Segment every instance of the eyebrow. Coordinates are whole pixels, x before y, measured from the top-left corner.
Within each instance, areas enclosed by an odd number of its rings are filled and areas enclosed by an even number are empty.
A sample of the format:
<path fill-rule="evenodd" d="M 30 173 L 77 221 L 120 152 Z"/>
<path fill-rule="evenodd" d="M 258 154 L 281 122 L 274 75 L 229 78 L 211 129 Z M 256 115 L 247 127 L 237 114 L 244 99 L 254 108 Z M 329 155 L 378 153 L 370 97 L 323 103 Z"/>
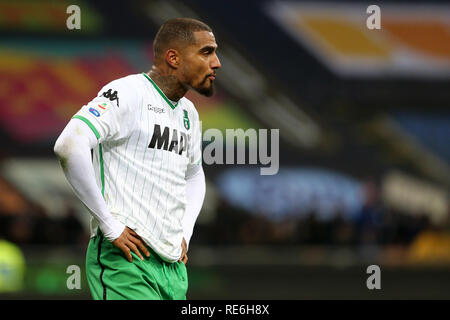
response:
<path fill-rule="evenodd" d="M 217 49 L 218 46 L 214 46 L 208 45 L 203 47 L 198 51 L 202 52 L 205 51 L 209 51 L 209 50 L 213 51 Z"/>

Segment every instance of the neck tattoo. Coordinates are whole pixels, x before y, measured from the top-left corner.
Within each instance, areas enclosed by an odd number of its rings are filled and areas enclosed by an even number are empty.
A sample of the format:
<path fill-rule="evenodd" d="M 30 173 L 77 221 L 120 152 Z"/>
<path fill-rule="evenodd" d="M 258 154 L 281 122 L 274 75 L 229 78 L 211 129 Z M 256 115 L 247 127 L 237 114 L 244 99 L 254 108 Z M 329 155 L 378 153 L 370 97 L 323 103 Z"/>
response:
<path fill-rule="evenodd" d="M 178 80 L 175 75 L 165 75 L 160 73 L 159 71 L 152 68 L 148 74 L 151 78 L 156 84 L 163 92 L 167 98 L 173 101 L 178 101 L 186 94 L 187 90 Z"/>

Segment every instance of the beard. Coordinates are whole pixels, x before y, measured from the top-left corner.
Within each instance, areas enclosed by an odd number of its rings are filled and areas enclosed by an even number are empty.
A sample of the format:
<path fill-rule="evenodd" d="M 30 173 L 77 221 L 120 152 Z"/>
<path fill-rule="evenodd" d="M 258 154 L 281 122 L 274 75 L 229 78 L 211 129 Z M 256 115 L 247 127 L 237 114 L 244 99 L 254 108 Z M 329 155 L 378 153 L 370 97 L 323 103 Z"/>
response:
<path fill-rule="evenodd" d="M 214 82 L 211 80 L 210 79 L 211 83 L 210 86 L 206 86 L 206 84 L 209 79 L 207 76 L 204 80 L 198 87 L 194 88 L 198 93 L 203 95 L 207 97 L 211 97 L 215 92 Z"/>

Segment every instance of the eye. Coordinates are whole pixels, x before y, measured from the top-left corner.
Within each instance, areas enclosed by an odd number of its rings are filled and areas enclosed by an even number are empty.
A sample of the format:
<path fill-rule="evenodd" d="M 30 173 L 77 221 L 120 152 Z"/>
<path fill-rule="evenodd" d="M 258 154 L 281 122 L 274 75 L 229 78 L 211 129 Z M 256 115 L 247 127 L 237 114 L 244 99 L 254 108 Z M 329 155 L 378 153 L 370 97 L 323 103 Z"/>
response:
<path fill-rule="evenodd" d="M 203 50 L 202 53 L 203 55 L 207 56 L 213 53 L 214 49 L 213 51 L 213 48 L 207 48 Z"/>

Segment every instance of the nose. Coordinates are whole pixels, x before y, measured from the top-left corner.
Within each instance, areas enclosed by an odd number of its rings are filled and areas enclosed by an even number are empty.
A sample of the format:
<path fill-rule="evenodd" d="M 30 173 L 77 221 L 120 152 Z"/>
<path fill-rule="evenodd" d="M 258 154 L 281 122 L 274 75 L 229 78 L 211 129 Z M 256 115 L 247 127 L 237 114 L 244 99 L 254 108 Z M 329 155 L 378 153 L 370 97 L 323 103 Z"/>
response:
<path fill-rule="evenodd" d="M 211 64 L 211 68 L 214 69 L 218 69 L 222 66 L 221 65 L 220 61 L 217 55 L 215 54 L 214 53 L 214 57 Z"/>

